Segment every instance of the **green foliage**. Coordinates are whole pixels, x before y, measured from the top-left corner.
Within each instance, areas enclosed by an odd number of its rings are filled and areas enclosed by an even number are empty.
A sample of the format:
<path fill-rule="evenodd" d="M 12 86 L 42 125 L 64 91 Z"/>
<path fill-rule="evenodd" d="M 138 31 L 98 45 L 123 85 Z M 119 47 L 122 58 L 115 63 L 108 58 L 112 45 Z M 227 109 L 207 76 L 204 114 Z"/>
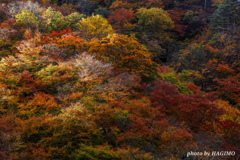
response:
<path fill-rule="evenodd" d="M 6 87 L 8 86 L 6 85 L 4 85 L 0 83 L 0 115 L 5 114 L 8 112 L 16 112 L 16 109 L 18 104 L 15 100 L 16 97 L 12 95 L 12 91 Z"/>
<path fill-rule="evenodd" d="M 127 125 L 125 124 L 130 123 L 130 113 L 129 115 L 128 111 L 124 110 L 126 111 L 122 110 L 116 110 L 113 116 L 114 119 L 123 125 Z"/>
<path fill-rule="evenodd" d="M 43 18 L 46 19 L 47 23 L 47 28 L 49 32 L 51 32 L 55 30 L 59 31 L 68 28 L 66 27 L 70 27 L 73 29 L 71 30 L 76 30 L 79 26 L 79 24 L 77 22 L 83 18 L 85 16 L 76 12 L 72 13 L 69 15 L 64 17 L 62 13 L 59 11 L 52 10 L 54 9 L 50 7 L 43 13 Z"/>
<path fill-rule="evenodd" d="M 189 78 L 191 73 L 190 72 L 189 70 L 182 70 L 182 72 L 180 73 L 178 73 L 180 80 L 187 82 L 191 82 L 190 78 Z"/>
<path fill-rule="evenodd" d="M 190 78 L 189 80 L 190 72 L 185 70 L 184 70 L 180 73 L 177 74 L 177 73 L 173 71 L 175 70 L 169 69 L 163 73 L 160 74 L 160 75 L 164 81 L 169 82 L 174 85 L 176 85 L 176 86 L 180 93 L 182 93 L 186 95 L 190 95 L 193 94 L 191 90 L 186 86 L 184 85 L 191 82 Z"/>
<path fill-rule="evenodd" d="M 212 54 L 207 54 L 206 50 L 205 49 L 205 45 L 204 47 L 203 43 L 197 44 L 198 43 L 194 43 L 190 45 L 184 50 L 180 50 L 179 59 L 178 59 L 180 62 L 182 67 L 184 67 L 181 69 L 187 69 L 196 70 L 204 65 L 206 65 L 207 57 L 212 58 Z"/>
<path fill-rule="evenodd" d="M 84 103 L 84 106 L 91 110 L 92 109 L 96 106 L 100 105 L 99 104 L 96 100 L 96 97 L 92 96 L 84 96 L 86 97 L 82 97 L 80 101 L 83 105 Z"/>
<path fill-rule="evenodd" d="M 210 22 L 208 26 L 213 32 L 218 32 L 226 30 L 231 31 L 232 29 L 236 29 L 237 25 L 238 27 L 240 23 L 238 22 L 240 21 L 239 16 L 240 13 L 239 8 L 239 3 L 233 0 L 226 0 L 224 1 L 219 3 L 218 7 L 217 8 L 209 18 Z"/>
<path fill-rule="evenodd" d="M 32 13 L 30 13 L 30 12 L 26 10 L 22 10 L 21 13 L 22 14 L 19 14 L 15 15 L 16 19 L 16 21 L 26 25 L 29 27 L 38 27 L 38 22 L 39 24 L 38 18 Z"/>
<path fill-rule="evenodd" d="M 56 73 L 55 71 L 57 70 L 57 66 L 52 66 L 54 65 L 50 64 L 44 68 L 41 69 L 41 70 L 36 73 L 37 76 L 43 80 L 43 82 L 47 83 L 51 81 L 51 77 L 52 79 L 55 75 L 56 77 Z"/>
<path fill-rule="evenodd" d="M 81 149 L 77 150 L 77 152 L 71 155 L 71 159 L 76 160 L 91 160 L 96 159 L 96 160 L 100 159 L 109 160 L 120 160 L 122 159 L 119 153 L 112 150 L 111 150 L 109 146 L 105 146 L 103 147 L 101 146 L 95 147 L 83 145 L 81 145 Z"/>
<path fill-rule="evenodd" d="M 54 11 L 50 6 L 43 14 L 43 18 L 47 20 L 47 27 L 50 33 L 51 32 L 55 30 L 56 30 L 60 31 L 58 30 L 63 29 L 63 23 L 64 17 L 61 12 L 57 11 Z"/>
<path fill-rule="evenodd" d="M 218 6 L 218 7 L 211 16 L 210 19 L 209 28 L 213 30 L 214 31 L 219 31 L 227 29 L 226 19 L 225 14 L 227 13 L 224 13 L 224 4 L 222 3 L 221 2 Z"/>
<path fill-rule="evenodd" d="M 167 30 L 173 29 L 173 22 L 166 12 L 163 9 L 159 8 L 154 8 L 148 9 L 142 8 L 138 10 L 137 15 L 138 21 L 138 25 L 142 27 L 144 29 L 142 30 L 152 34 L 156 34 L 158 35 L 160 39 L 165 38 L 168 36 L 166 33 Z"/>
<path fill-rule="evenodd" d="M 68 27 L 72 27 L 70 28 L 74 31 L 77 30 L 80 26 L 79 22 L 78 24 L 79 20 L 80 20 L 84 17 L 85 17 L 84 15 L 77 13 L 79 12 L 75 12 L 67 16 L 65 16 L 65 20 L 64 22 L 63 29 L 67 28 Z"/>

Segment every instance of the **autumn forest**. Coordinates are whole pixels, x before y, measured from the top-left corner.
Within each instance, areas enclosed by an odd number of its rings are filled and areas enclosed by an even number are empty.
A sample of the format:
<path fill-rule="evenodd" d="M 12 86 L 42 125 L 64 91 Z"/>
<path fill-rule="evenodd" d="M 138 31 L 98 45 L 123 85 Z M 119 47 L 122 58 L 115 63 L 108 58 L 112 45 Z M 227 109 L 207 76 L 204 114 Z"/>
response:
<path fill-rule="evenodd" d="M 236 0 L 0 0 L 0 160 L 185 160 L 237 160 L 240 156 L 240 25 L 240 1 Z M 212 154 L 205 156 L 205 151 Z"/>

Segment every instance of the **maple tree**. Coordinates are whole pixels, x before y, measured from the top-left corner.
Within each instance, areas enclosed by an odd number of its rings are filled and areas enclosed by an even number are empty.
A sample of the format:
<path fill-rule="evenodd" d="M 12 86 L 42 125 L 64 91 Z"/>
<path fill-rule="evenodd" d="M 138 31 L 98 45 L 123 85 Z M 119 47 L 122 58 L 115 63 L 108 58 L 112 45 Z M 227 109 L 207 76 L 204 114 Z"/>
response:
<path fill-rule="evenodd" d="M 190 126 L 192 130 L 196 131 L 203 130 L 208 130 L 211 124 L 218 120 L 218 115 L 221 114 L 221 110 L 218 109 L 215 105 L 210 102 L 209 103 L 208 97 L 199 94 L 187 96 L 184 95 L 179 92 L 176 87 L 172 86 L 166 82 L 156 81 L 155 84 L 155 88 L 152 94 L 151 93 L 152 99 L 152 103 L 157 106 L 160 106 L 162 111 L 163 111 L 167 114 L 175 115 L 175 116 L 181 120 L 185 121 Z M 203 102 L 202 99 L 206 99 Z M 193 118 L 194 116 L 194 119 L 190 119 Z M 198 124 L 199 122 L 199 125 L 195 125 Z M 201 109 L 198 108 L 200 107 Z"/>
<path fill-rule="evenodd" d="M 181 19 L 181 15 L 175 11 L 173 10 L 167 10 L 167 12 L 169 16 L 172 20 L 174 23 L 174 31 L 175 31 L 177 32 L 179 36 L 184 36 L 185 32 L 184 29 L 185 31 L 186 26 L 184 25 L 182 20 Z"/>
<path fill-rule="evenodd" d="M 19 1 L 1 0 L 0 9 L 0 139 L 0 159 L 6 160 L 15 159 L 92 159 L 178 159 L 199 158 L 203 157 L 187 157 L 189 151 L 232 151 L 239 152 L 240 119 L 239 50 L 239 3 L 233 0 L 214 0 L 210 1 L 200 0 L 183 0 L 179 1 L 165 0 L 53 0 Z M 239 155 L 224 157 L 228 159 L 236 159 Z"/>
<path fill-rule="evenodd" d="M 158 153 L 162 151 L 162 156 L 169 152 L 174 154 L 174 156 L 178 156 L 185 153 L 183 148 L 188 147 L 183 144 L 187 141 L 191 142 L 187 145 L 191 145 L 192 135 L 185 130 L 177 127 L 171 126 L 169 122 L 165 117 L 164 113 L 160 111 L 158 107 L 151 107 L 148 99 L 144 98 L 140 100 L 131 101 L 127 105 L 120 102 L 113 103 L 114 107 L 120 108 L 128 111 L 130 115 L 128 121 L 122 119 L 121 124 L 127 126 L 127 130 L 123 136 L 118 136 L 119 142 L 126 141 L 129 145 L 134 146 L 141 146 L 142 149 L 146 151 L 153 150 Z M 175 147 L 181 144 L 183 145 L 179 152 L 175 151 Z M 173 146 L 166 145 L 172 140 Z M 122 116 L 126 119 L 128 116 Z M 127 123 L 129 120 L 129 124 Z M 165 148 L 168 147 L 168 149 Z M 120 132 L 121 134 L 121 129 Z"/>
<path fill-rule="evenodd" d="M 115 29 L 123 32 L 128 29 L 132 27 L 134 27 L 134 25 L 130 23 L 133 20 L 135 20 L 135 17 L 133 16 L 133 12 L 132 10 L 128 10 L 123 8 L 119 9 L 118 9 L 110 13 L 110 15 L 108 19 L 108 20 L 112 25 Z"/>
<path fill-rule="evenodd" d="M 222 98 L 223 99 L 228 100 L 231 104 L 236 105 L 239 107 L 239 99 L 240 101 L 239 96 L 240 96 L 239 93 L 240 89 L 239 87 L 239 83 L 237 79 L 233 78 L 227 78 L 229 79 L 225 79 L 219 80 L 220 79 L 216 79 L 214 80 L 218 83 L 219 87 L 216 92 L 216 94 L 220 95 Z"/>
<path fill-rule="evenodd" d="M 157 64 L 152 61 L 151 60 L 151 55 L 147 50 L 147 49 L 132 38 L 131 37 L 114 34 L 102 39 L 101 41 L 97 40 L 92 40 L 90 43 L 89 53 L 93 54 L 97 54 L 96 57 L 106 62 L 111 62 L 114 66 L 122 71 L 126 71 L 130 73 L 135 73 L 144 76 L 157 76 L 156 68 Z"/>

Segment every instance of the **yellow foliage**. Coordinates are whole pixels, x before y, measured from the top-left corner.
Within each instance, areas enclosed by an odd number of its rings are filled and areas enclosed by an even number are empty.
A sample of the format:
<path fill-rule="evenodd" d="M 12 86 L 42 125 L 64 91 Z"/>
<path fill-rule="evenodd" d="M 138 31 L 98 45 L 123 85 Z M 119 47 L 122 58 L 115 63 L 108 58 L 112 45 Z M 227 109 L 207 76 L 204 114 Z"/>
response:
<path fill-rule="evenodd" d="M 222 121 L 225 120 L 238 121 L 236 122 L 240 123 L 240 113 L 239 109 L 236 108 L 231 106 L 229 103 L 229 102 L 221 100 L 220 98 L 219 100 L 215 101 L 215 103 L 219 108 L 224 110 L 224 114 L 223 115 L 222 114 L 220 118 Z"/>
<path fill-rule="evenodd" d="M 105 37 L 109 34 L 113 33 L 113 31 L 112 26 L 108 23 L 107 19 L 106 19 L 100 15 L 92 15 L 92 16 L 85 18 L 84 18 L 78 23 L 80 24 L 79 29 L 84 35 L 86 39 L 99 38 L 99 39 Z"/>

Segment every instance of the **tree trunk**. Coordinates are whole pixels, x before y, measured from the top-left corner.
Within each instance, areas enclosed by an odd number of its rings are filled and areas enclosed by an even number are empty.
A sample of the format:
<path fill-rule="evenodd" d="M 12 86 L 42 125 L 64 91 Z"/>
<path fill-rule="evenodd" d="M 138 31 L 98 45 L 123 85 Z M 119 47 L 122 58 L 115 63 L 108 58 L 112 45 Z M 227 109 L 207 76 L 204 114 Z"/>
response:
<path fill-rule="evenodd" d="M 205 5 L 204 6 L 206 11 L 207 1 L 208 0 L 205 0 Z"/>

